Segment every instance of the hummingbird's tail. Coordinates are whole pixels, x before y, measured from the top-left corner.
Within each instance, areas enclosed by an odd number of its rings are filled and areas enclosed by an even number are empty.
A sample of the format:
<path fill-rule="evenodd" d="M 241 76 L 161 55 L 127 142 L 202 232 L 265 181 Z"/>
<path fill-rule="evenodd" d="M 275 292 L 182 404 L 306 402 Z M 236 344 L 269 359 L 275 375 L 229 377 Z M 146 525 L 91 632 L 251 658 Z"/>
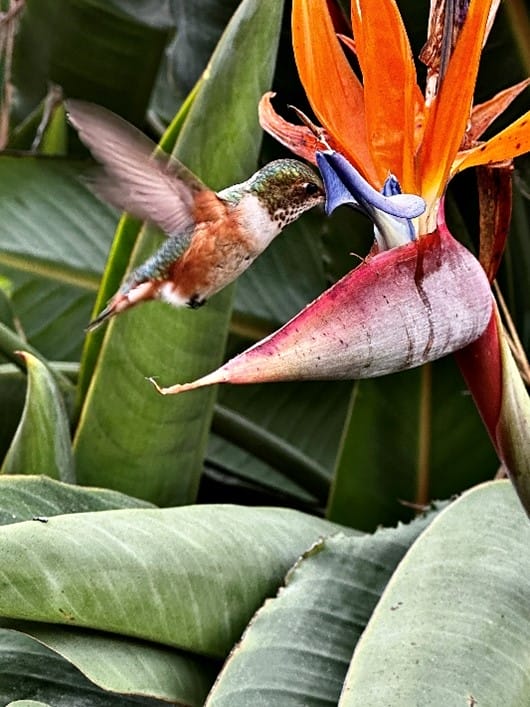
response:
<path fill-rule="evenodd" d="M 91 332 L 95 330 L 107 320 L 117 313 L 116 309 L 112 302 L 104 308 L 98 316 L 91 320 L 85 329 L 86 332 Z"/>
<path fill-rule="evenodd" d="M 139 283 L 132 287 L 127 283 L 119 290 L 97 317 L 90 322 L 86 328 L 86 332 L 91 332 L 112 317 L 128 309 L 142 301 L 152 299 L 156 297 L 158 288 L 158 283 L 149 281 Z"/>

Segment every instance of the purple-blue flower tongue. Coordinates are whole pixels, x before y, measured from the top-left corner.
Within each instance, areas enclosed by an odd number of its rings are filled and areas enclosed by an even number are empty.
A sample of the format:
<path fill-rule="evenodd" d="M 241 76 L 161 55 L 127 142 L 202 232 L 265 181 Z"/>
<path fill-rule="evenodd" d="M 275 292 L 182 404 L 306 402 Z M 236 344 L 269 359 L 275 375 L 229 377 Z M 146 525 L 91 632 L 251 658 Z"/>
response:
<path fill-rule="evenodd" d="M 317 152 L 316 157 L 326 190 L 326 214 L 331 214 L 339 205 L 348 204 L 363 212 L 374 222 L 376 239 L 382 251 L 406 243 L 415 238 L 415 229 L 410 219 L 420 216 L 425 211 L 426 203 L 421 197 L 410 194 L 402 194 L 397 179 L 392 175 L 386 180 L 382 194 L 373 188 L 341 154 L 333 151 Z"/>

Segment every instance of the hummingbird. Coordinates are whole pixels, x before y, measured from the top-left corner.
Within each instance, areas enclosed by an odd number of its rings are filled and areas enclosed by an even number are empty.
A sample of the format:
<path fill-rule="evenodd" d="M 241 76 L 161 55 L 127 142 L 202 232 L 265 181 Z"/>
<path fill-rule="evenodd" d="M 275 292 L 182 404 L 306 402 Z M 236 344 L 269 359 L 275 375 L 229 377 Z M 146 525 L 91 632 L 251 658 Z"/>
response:
<path fill-rule="evenodd" d="M 325 194 L 322 180 L 313 170 L 296 159 L 281 159 L 268 163 L 245 181 L 216 192 L 209 188 L 180 161 L 158 149 L 154 143 L 131 124 L 103 107 L 77 100 L 68 100 L 65 105 L 69 121 L 102 169 L 89 179 L 89 185 L 98 197 L 118 208 L 159 227 L 167 236 L 161 247 L 147 260 L 129 275 L 101 313 L 89 323 L 87 330 L 93 330 L 108 319 L 145 300 L 158 299 L 177 307 L 199 308 L 210 297 L 241 275 L 284 228 L 313 206 L 324 203 Z"/>

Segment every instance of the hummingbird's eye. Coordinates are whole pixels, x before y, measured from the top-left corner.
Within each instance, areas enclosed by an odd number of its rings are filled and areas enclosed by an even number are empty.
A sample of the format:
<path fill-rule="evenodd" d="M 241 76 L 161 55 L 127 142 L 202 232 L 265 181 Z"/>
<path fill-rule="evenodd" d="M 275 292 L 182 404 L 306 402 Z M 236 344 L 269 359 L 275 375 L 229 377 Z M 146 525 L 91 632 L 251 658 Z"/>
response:
<path fill-rule="evenodd" d="M 316 183 L 312 182 L 308 182 L 303 184 L 303 187 L 305 192 L 307 196 L 313 196 L 318 194 L 321 190 L 319 186 Z"/>

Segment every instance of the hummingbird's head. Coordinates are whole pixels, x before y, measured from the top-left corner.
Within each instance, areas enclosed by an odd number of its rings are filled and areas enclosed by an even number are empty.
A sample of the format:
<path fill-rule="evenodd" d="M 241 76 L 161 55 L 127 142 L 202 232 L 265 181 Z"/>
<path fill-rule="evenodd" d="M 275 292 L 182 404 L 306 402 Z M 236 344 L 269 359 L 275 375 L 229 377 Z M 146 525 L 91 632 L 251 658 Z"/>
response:
<path fill-rule="evenodd" d="M 257 196 L 262 204 L 268 210 L 271 220 L 277 223 L 278 230 L 282 230 L 286 225 L 297 219 L 300 214 L 318 204 L 323 204 L 325 197 L 324 187 L 321 179 L 318 174 L 302 162 L 292 159 L 281 159 L 269 163 L 253 175 L 248 182 L 248 189 Z"/>

